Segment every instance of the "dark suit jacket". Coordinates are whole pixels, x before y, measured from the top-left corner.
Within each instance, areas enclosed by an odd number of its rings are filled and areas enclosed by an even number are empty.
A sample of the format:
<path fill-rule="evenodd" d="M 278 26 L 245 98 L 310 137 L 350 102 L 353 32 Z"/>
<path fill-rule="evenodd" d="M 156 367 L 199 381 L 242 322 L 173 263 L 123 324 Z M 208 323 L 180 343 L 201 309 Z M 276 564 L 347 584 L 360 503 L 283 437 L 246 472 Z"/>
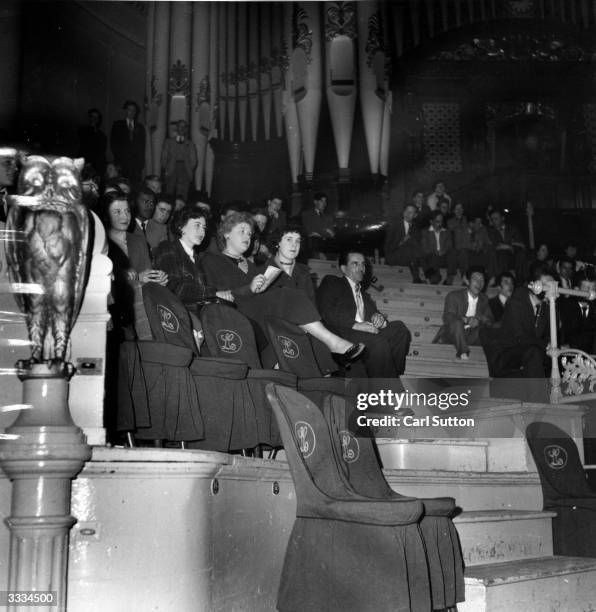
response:
<path fill-rule="evenodd" d="M 327 274 L 323 279 L 317 291 L 317 301 L 318 309 L 326 325 L 334 329 L 351 328 L 355 322 L 357 307 L 351 287 L 346 277 L 339 277 Z M 364 320 L 369 321 L 374 313 L 378 312 L 374 301 L 367 292 L 363 291 L 362 295 L 364 307 Z"/>
<path fill-rule="evenodd" d="M 592 354 L 596 353 L 596 304 L 589 301 L 588 314 L 587 318 L 584 317 L 578 300 L 571 295 L 568 299 L 559 299 L 557 303 L 559 307 L 561 323 L 561 336 L 559 344 L 569 344 L 572 348 L 576 348 Z"/>
<path fill-rule="evenodd" d="M 78 133 L 79 147 L 77 155 L 85 158 L 85 162 L 92 164 L 97 173 L 101 176 L 104 174 L 106 165 L 106 158 L 107 138 L 104 132 L 100 129 L 95 129 L 88 125 L 79 128 Z"/>
<path fill-rule="evenodd" d="M 154 252 L 155 268 L 162 270 L 168 274 L 168 289 L 174 293 L 185 305 L 194 306 L 197 301 L 214 297 L 216 292 L 215 288 L 207 285 L 199 264 L 198 251 L 195 255 L 195 263 L 191 260 L 178 239 L 171 241 L 161 242 Z"/>
<path fill-rule="evenodd" d="M 490 308 L 492 312 L 493 316 L 495 322 L 499 322 L 502 318 L 504 313 L 504 307 L 500 300 L 498 294 L 488 300 Z"/>
<path fill-rule="evenodd" d="M 497 344 L 502 347 L 511 347 L 526 344 L 536 345 L 543 349 L 547 346 L 550 334 L 549 327 L 549 306 L 547 300 L 543 302 L 539 317 L 535 321 L 535 311 L 530 300 L 530 290 L 524 286 L 516 289 L 513 295 L 506 304 L 500 328 L 496 336 Z"/>
<path fill-rule="evenodd" d="M 466 314 L 468 308 L 469 294 L 467 288 L 462 288 L 448 293 L 445 300 L 443 315 L 443 321 L 447 324 L 457 320 L 461 320 Z M 476 309 L 476 318 L 478 318 L 481 324 L 490 325 L 494 322 L 493 316 L 485 293 L 479 293 Z"/>
<path fill-rule="evenodd" d="M 437 248 L 434 230 L 426 230 L 422 232 L 422 240 L 421 244 L 423 253 L 426 255 L 438 254 L 439 255 L 445 255 L 453 246 L 450 230 L 444 229 L 440 233 L 439 244 L 440 242 L 440 251 L 437 253 Z"/>
<path fill-rule="evenodd" d="M 124 177 L 131 179 L 139 178 L 144 166 L 145 144 L 145 130 L 143 126 L 135 121 L 132 141 L 130 138 L 126 120 L 118 120 L 113 123 L 110 138 L 110 145 L 114 157 L 114 161 L 122 166 Z"/>
<path fill-rule="evenodd" d="M 408 234 L 411 238 L 402 244 L 400 244 L 406 235 L 403 217 L 392 219 L 388 224 L 385 235 L 384 252 L 387 265 L 394 265 L 398 264 L 404 259 L 400 255 L 402 249 L 410 251 L 414 254 L 419 250 L 419 238 L 420 234 L 415 219 L 410 225 Z"/>
<path fill-rule="evenodd" d="M 334 220 L 332 215 L 325 213 L 319 216 L 314 209 L 302 212 L 301 219 L 304 232 L 307 236 L 314 234 L 318 234 L 323 237 L 329 237 L 328 231 L 333 231 L 334 224 Z"/>
<path fill-rule="evenodd" d="M 524 243 L 518 230 L 515 226 L 511 226 L 506 224 L 504 230 L 504 238 L 498 230 L 492 226 L 488 228 L 488 233 L 490 241 L 495 247 L 500 244 L 506 244 L 510 245 L 514 242 Z"/>

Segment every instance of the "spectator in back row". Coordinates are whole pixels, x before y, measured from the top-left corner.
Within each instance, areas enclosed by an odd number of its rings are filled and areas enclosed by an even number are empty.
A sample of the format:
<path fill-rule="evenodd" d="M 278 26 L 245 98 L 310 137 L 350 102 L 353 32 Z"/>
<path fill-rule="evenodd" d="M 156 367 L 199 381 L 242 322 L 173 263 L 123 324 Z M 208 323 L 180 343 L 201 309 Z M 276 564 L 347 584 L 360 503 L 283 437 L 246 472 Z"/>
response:
<path fill-rule="evenodd" d="M 152 253 L 160 243 L 169 239 L 168 224 L 172 215 L 173 209 L 173 201 L 169 196 L 161 195 L 157 197 L 154 212 L 152 218 L 147 222 L 146 231 L 146 239 Z"/>
<path fill-rule="evenodd" d="M 181 120 L 176 123 L 176 132 L 174 136 L 165 140 L 162 151 L 161 162 L 165 180 L 165 189 L 167 193 L 187 198 L 189 190 L 197 163 L 197 157 L 195 145 L 188 137 L 188 127 L 186 121 Z"/>
<path fill-rule="evenodd" d="M 447 275 L 444 281 L 444 285 L 452 285 L 454 277 L 457 271 L 456 255 L 452 243 L 451 233 L 443 227 L 444 216 L 440 211 L 435 211 L 432 217 L 431 224 L 428 230 L 422 232 L 422 240 L 421 240 L 423 264 L 424 269 L 427 280 L 432 284 L 438 284 L 441 280 L 441 276 L 440 267 L 447 267 Z"/>
<path fill-rule="evenodd" d="M 491 327 L 494 321 L 491 309 L 486 295 L 483 291 L 485 283 L 484 272 L 479 270 L 470 269 L 469 288 L 459 289 L 448 293 L 445 300 L 443 315 L 443 325 L 434 341 L 454 344 L 456 351 L 456 357 L 462 360 L 469 360 L 469 345 L 480 345 L 480 331 L 482 327 Z"/>
<path fill-rule="evenodd" d="M 572 348 L 578 349 L 590 354 L 596 354 L 596 301 L 581 297 L 569 296 L 566 300 L 557 299 L 561 322 L 561 345 L 567 345 Z M 596 280 L 590 275 L 581 272 L 576 275 L 574 283 L 574 289 L 592 293 L 596 292 Z"/>
<path fill-rule="evenodd" d="M 387 264 L 392 266 L 397 265 L 407 266 L 412 274 L 412 282 L 417 283 L 422 283 L 419 271 L 419 266 L 422 255 L 422 251 L 420 243 L 420 232 L 418 228 L 415 224 L 416 210 L 415 204 L 407 204 L 400 218 L 389 221 L 386 230 L 384 247 L 385 259 Z"/>
<path fill-rule="evenodd" d="M 137 187 L 140 182 L 145 162 L 145 129 L 137 120 L 139 108 L 135 101 L 127 100 L 123 106 L 125 118 L 114 122 L 111 130 L 110 143 L 115 163 L 121 167 L 123 175 Z"/>
<path fill-rule="evenodd" d="M 490 218 L 491 226 L 488 231 L 491 242 L 496 252 L 497 274 L 508 271 L 515 275 L 518 282 L 524 278 L 526 265 L 525 247 L 518 229 L 514 226 L 506 223 L 503 213 L 499 210 L 493 210 L 490 214 Z"/>
<path fill-rule="evenodd" d="M 334 227 L 334 220 L 332 214 L 326 213 L 327 203 L 327 195 L 321 192 L 314 194 L 313 203 L 313 208 L 302 213 L 301 218 L 303 230 L 309 241 L 309 255 L 312 257 L 320 257 L 325 250 L 327 241 L 335 236 Z"/>
<path fill-rule="evenodd" d="M 107 137 L 101 128 L 102 116 L 99 110 L 95 108 L 91 108 L 88 112 L 88 125 L 79 128 L 78 133 L 79 147 L 77 155 L 84 158 L 86 163 L 91 164 L 100 176 L 104 175 L 106 168 L 106 159 Z"/>
<path fill-rule="evenodd" d="M 441 209 L 441 203 L 447 203 L 447 210 L 449 211 L 451 207 L 451 197 L 447 194 L 445 185 L 443 181 L 438 181 L 433 184 L 433 189 L 432 193 L 428 196 L 427 200 L 427 204 L 430 210 L 433 212 Z"/>
<path fill-rule="evenodd" d="M 502 319 L 505 307 L 512 295 L 514 290 L 514 277 L 508 272 L 504 272 L 497 277 L 497 284 L 499 288 L 499 293 L 494 297 L 489 299 L 489 303 L 495 323 L 499 323 Z"/>

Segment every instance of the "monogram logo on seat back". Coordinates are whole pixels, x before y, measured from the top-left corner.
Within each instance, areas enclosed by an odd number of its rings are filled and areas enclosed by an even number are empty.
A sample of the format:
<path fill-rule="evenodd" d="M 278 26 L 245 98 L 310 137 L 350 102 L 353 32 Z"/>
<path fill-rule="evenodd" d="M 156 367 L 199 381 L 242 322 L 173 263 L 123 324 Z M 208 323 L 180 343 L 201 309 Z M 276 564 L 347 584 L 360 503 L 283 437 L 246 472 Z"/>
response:
<path fill-rule="evenodd" d="M 282 350 L 284 356 L 291 359 L 295 359 L 299 357 L 300 353 L 299 348 L 295 341 L 287 337 L 278 334 L 277 339 Z"/>
<path fill-rule="evenodd" d="M 568 457 L 567 451 L 563 447 L 556 445 L 549 445 L 544 448 L 544 457 L 549 468 L 556 470 L 563 469 L 567 465 Z"/>
<path fill-rule="evenodd" d="M 309 458 L 314 452 L 316 445 L 316 437 L 313 428 L 309 423 L 302 421 L 297 421 L 294 426 L 294 430 L 296 438 L 297 439 L 300 451 L 305 459 Z"/>
<path fill-rule="evenodd" d="M 242 339 L 239 334 L 232 330 L 223 329 L 216 332 L 217 343 L 221 351 L 226 353 L 233 354 L 238 352 L 242 347 Z"/>
<path fill-rule="evenodd" d="M 173 312 L 168 308 L 160 304 L 157 308 L 160 319 L 161 325 L 164 330 L 170 333 L 178 333 L 179 329 L 179 322 L 177 318 Z"/>
<path fill-rule="evenodd" d="M 355 437 L 350 431 L 344 430 L 339 432 L 342 448 L 343 459 L 347 463 L 352 463 L 358 460 L 360 452 L 358 440 Z"/>

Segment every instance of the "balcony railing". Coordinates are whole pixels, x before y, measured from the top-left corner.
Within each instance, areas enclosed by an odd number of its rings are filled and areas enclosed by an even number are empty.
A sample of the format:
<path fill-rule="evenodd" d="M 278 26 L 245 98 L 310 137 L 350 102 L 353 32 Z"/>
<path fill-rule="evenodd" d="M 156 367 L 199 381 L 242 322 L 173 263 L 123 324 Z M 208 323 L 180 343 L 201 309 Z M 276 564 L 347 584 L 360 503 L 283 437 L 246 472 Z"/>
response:
<path fill-rule="evenodd" d="M 558 329 L 556 311 L 556 301 L 559 296 L 573 296 L 582 297 L 590 301 L 596 299 L 596 293 L 562 288 L 558 286 L 556 280 L 543 283 L 539 281 L 530 284 L 530 288 L 537 294 L 545 290 L 545 296 L 549 305 L 550 343 L 547 353 L 551 359 L 550 392 L 550 404 L 574 403 L 596 399 L 596 361 L 595 357 L 577 349 L 567 348 L 559 348 L 558 343 Z"/>

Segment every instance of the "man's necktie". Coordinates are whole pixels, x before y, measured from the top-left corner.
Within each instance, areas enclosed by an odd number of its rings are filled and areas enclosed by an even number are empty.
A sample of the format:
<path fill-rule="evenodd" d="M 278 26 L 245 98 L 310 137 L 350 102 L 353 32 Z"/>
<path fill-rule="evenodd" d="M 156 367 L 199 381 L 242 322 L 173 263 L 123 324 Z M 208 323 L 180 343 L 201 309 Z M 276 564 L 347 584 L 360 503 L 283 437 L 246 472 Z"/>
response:
<path fill-rule="evenodd" d="M 359 322 L 364 322 L 364 306 L 360 283 L 357 283 L 355 287 L 355 291 L 357 311 L 357 317 L 356 317 Z"/>
<path fill-rule="evenodd" d="M 585 320 L 586 319 L 588 318 L 589 306 L 587 303 L 580 303 L 580 307 L 582 311 L 582 316 Z"/>
<path fill-rule="evenodd" d="M 142 231 L 146 239 L 147 235 L 146 230 L 147 223 L 146 219 L 145 221 L 142 221 L 141 224 Z"/>
<path fill-rule="evenodd" d="M 534 324 L 537 328 L 542 308 L 542 303 L 540 303 L 535 305 L 535 317 Z"/>
<path fill-rule="evenodd" d="M 134 138 L 134 123 L 131 121 L 128 122 L 129 138 L 131 142 L 132 142 Z"/>

